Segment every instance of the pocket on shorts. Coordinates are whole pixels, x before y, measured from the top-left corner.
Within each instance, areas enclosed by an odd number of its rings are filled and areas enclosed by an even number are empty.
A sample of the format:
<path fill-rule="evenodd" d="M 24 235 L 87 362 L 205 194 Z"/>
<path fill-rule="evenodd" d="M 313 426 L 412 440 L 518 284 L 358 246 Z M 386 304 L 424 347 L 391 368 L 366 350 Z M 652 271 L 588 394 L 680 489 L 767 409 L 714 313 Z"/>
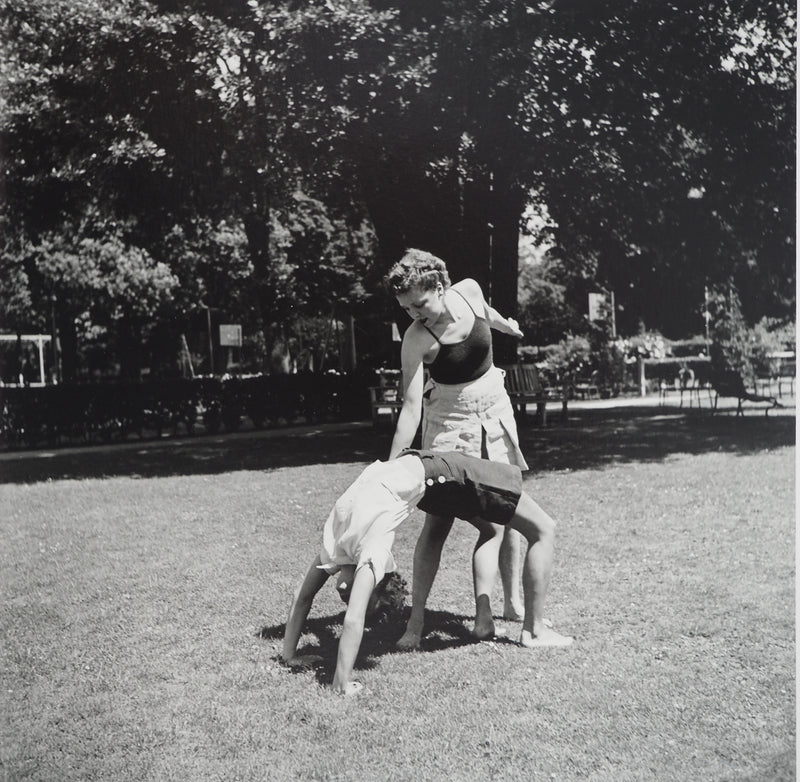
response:
<path fill-rule="evenodd" d="M 502 463 L 515 464 L 523 470 L 528 469 L 528 465 L 521 450 L 513 417 L 508 421 L 503 417 L 488 420 L 484 422 L 484 428 L 486 435 L 486 449 L 489 460 Z"/>

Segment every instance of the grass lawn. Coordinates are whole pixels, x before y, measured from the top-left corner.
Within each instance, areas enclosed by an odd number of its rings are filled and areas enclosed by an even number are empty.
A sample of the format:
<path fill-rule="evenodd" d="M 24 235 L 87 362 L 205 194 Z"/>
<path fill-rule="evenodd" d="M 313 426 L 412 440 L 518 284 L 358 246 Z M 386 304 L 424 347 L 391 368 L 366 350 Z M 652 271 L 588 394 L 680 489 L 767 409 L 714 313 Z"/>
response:
<path fill-rule="evenodd" d="M 466 523 L 455 523 L 429 603 L 427 636 L 420 653 L 394 653 L 400 625 L 368 631 L 355 672 L 367 689 L 353 700 L 335 696 L 325 687 L 332 677 L 342 606 L 332 587 L 322 589 L 301 646 L 325 660 L 318 669 L 292 673 L 276 661 L 290 596 L 318 547 L 322 523 L 335 498 L 369 461 L 386 455 L 390 435 L 365 429 L 209 438 L 7 458 L 1 462 L 0 780 L 614 780 L 789 780 L 795 778 L 795 410 L 767 418 L 641 408 L 571 413 L 570 425 L 522 429 L 523 448 L 532 466 L 525 488 L 559 521 L 556 564 L 547 613 L 557 630 L 577 637 L 570 649 L 526 650 L 507 640 L 471 644 L 468 634 L 473 612 L 470 554 L 476 535 Z M 417 513 L 400 529 L 395 550 L 400 570 L 410 580 L 414 542 L 423 518 Z M 515 639 L 520 625 L 499 621 Z"/>

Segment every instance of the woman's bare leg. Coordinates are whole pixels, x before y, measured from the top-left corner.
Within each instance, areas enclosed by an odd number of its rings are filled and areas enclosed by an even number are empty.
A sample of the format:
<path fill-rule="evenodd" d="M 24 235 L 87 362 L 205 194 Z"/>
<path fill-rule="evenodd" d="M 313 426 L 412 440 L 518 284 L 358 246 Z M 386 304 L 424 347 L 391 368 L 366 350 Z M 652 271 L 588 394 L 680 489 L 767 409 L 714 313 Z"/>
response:
<path fill-rule="evenodd" d="M 520 642 L 524 647 L 553 646 L 566 646 L 572 643 L 573 638 L 559 634 L 544 623 L 544 606 L 552 571 L 554 546 L 555 522 L 529 495 L 523 493 L 509 526 L 519 531 L 526 539 L 528 544 L 523 571 L 523 578 L 525 610 Z"/>

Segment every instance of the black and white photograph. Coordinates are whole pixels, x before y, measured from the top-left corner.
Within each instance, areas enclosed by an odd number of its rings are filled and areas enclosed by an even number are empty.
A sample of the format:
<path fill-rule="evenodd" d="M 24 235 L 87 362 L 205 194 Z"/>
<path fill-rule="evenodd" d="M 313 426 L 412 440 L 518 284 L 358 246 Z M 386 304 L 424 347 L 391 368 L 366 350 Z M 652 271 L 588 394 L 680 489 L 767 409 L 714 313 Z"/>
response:
<path fill-rule="evenodd" d="M 0 782 L 581 782 L 793 782 L 797 777 L 796 631 L 797 5 L 781 0 L 0 0 Z"/>

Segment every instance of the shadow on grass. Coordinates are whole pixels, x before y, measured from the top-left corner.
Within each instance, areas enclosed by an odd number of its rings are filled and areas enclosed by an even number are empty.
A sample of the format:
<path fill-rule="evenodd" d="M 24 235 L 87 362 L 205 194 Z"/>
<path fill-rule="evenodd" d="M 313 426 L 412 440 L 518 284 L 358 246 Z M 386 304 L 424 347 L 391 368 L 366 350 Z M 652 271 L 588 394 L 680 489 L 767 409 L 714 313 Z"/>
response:
<path fill-rule="evenodd" d="M 742 417 L 726 413 L 711 414 L 708 409 L 683 410 L 666 407 L 587 410 L 570 414 L 570 423 L 542 430 L 523 426 L 520 431 L 521 444 L 532 469 L 539 471 L 571 469 L 592 469 L 620 463 L 661 461 L 673 454 L 700 454 L 712 452 L 747 454 L 795 444 L 795 420 L 794 409 L 768 416 L 752 411 Z"/>
<path fill-rule="evenodd" d="M 386 429 L 375 431 L 360 424 L 351 429 L 328 431 L 323 427 L 299 432 L 276 431 L 237 436 L 135 443 L 114 447 L 88 447 L 79 450 L 5 454 L 0 464 L 0 483 L 18 483 L 117 476 L 148 477 L 219 474 L 239 470 L 264 471 L 295 466 L 370 461 L 387 456 L 393 433 Z M 659 461 L 675 453 L 699 454 L 709 452 L 749 453 L 795 444 L 794 408 L 768 417 L 754 411 L 738 418 L 728 412 L 711 415 L 708 409 L 683 410 L 669 407 L 623 407 L 619 408 L 571 411 L 568 424 L 557 423 L 542 429 L 526 421 L 520 425 L 521 446 L 534 471 L 599 468 L 624 462 Z"/>
<path fill-rule="evenodd" d="M 311 618 L 304 624 L 303 633 L 316 636 L 316 642 L 304 644 L 297 649 L 297 655 L 312 655 L 321 658 L 318 662 L 309 667 L 314 669 L 317 680 L 322 684 L 330 684 L 333 678 L 344 611 L 334 615 Z M 417 653 L 436 652 L 478 643 L 468 628 L 474 618 L 446 611 L 426 610 L 426 634 Z M 377 623 L 366 627 L 355 666 L 355 670 L 370 670 L 378 666 L 379 657 L 392 653 L 403 653 L 395 647 L 405 626 L 405 617 L 402 621 Z M 282 640 L 285 630 L 285 624 L 262 627 L 255 635 L 264 640 Z M 309 668 L 297 668 L 297 673 Z"/>

